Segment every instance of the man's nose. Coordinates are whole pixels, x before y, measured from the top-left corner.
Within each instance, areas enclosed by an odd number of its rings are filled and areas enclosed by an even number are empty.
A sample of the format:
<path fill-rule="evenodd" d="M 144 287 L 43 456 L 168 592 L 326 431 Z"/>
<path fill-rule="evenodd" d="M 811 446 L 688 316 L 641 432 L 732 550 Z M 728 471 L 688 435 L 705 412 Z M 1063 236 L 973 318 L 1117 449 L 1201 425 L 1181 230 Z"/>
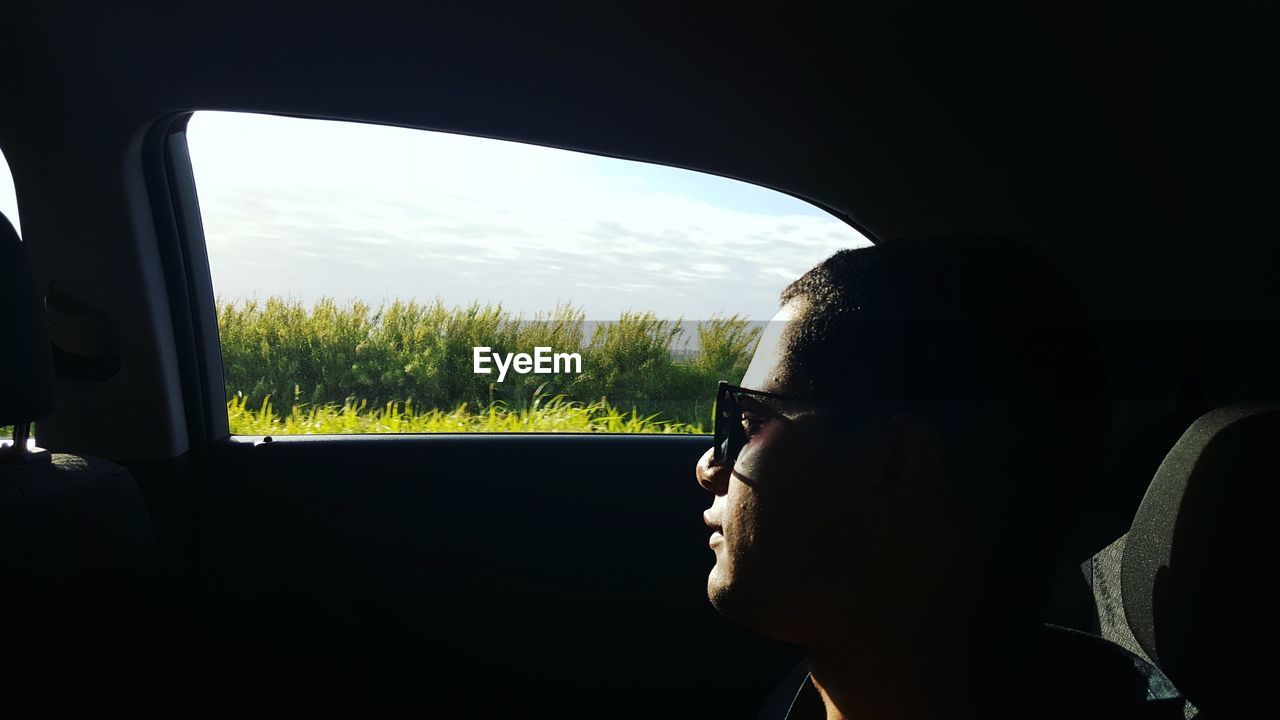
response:
<path fill-rule="evenodd" d="M 704 489 L 718 496 L 727 494 L 730 476 L 733 468 L 727 465 L 711 466 L 714 448 L 710 448 L 700 458 L 695 469 L 695 475 L 698 482 Z"/>

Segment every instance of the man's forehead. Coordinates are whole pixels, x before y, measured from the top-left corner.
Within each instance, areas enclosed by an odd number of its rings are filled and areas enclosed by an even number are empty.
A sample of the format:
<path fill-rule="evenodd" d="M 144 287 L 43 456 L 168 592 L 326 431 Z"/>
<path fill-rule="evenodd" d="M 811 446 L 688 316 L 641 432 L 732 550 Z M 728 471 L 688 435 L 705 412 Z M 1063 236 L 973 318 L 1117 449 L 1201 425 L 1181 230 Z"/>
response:
<path fill-rule="evenodd" d="M 764 328 L 759 343 L 741 383 L 743 387 L 802 397 L 807 396 L 806 389 L 792 371 L 789 356 L 790 333 L 795 324 L 802 321 L 806 305 L 801 299 L 793 299 L 782 306 Z"/>

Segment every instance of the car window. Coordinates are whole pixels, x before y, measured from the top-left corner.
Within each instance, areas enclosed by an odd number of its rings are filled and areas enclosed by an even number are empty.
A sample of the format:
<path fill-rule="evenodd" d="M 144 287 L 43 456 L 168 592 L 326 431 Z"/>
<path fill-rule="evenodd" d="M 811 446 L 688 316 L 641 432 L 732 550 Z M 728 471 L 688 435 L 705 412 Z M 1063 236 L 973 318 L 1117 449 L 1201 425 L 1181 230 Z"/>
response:
<path fill-rule="evenodd" d="M 0 151 L 0 211 L 16 229 L 21 238 L 20 220 L 18 215 L 15 185 L 8 163 L 2 151 Z"/>
<path fill-rule="evenodd" d="M 17 208 L 15 187 L 10 169 L 2 151 L 0 151 L 0 212 L 10 221 L 21 238 L 21 231 Z M 0 425 L 0 445 L 10 442 L 12 438 L 12 426 L 6 426 Z"/>
<path fill-rule="evenodd" d="M 223 112 L 198 112 L 187 131 L 215 296 L 232 434 L 364 432 L 709 432 L 716 383 L 739 380 L 785 285 L 832 252 L 869 241 L 831 214 L 784 193 L 705 173 L 506 141 L 359 123 Z"/>

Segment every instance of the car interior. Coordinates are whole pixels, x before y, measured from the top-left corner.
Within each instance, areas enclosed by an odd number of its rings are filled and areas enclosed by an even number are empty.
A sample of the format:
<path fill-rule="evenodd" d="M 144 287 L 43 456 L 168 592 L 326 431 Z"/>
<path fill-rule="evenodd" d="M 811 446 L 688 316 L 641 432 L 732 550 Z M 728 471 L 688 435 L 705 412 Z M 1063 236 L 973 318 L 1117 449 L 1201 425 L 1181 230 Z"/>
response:
<path fill-rule="evenodd" d="M 1025 240 L 1062 267 L 1086 305 L 1104 353 L 1114 406 L 1105 472 L 1083 479 L 1088 498 L 1043 621 L 1097 635 L 1157 664 L 1185 699 L 1187 717 L 1235 717 L 1270 705 L 1275 602 L 1266 579 L 1277 541 L 1269 529 L 1280 477 L 1280 247 L 1276 209 L 1275 26 L 1256 4 L 850 2 L 839 6 L 585 5 L 561 8 L 350 2 L 89 5 L 55 0 L 5 5 L 7 37 L 0 45 L 0 150 L 12 173 L 18 214 L 0 225 L 0 425 L 13 426 L 13 445 L 0 453 L 0 658 L 4 705 L 48 717 L 62 710 L 194 715 L 269 711 L 462 717 L 595 717 L 754 718 L 801 654 L 721 618 L 706 600 L 705 495 L 693 480 L 693 465 L 712 442 L 706 434 L 233 434 L 228 424 L 215 302 L 186 134 L 193 112 L 230 111 L 436 130 L 694 170 L 774 189 L 819 207 L 877 244 L 920 234 L 982 232 Z M 44 458 L 22 454 L 29 422 Z"/>

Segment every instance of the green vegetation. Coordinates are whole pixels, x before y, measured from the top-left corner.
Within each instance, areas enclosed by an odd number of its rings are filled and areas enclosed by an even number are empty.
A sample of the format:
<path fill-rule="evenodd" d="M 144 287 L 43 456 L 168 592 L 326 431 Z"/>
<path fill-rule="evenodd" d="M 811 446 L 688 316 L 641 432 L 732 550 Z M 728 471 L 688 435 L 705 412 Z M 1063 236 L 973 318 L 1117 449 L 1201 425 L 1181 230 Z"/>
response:
<path fill-rule="evenodd" d="M 440 300 L 430 303 L 397 300 L 375 308 L 358 300 L 343 305 L 326 297 L 308 308 L 297 300 L 272 297 L 264 301 L 218 302 L 218 318 L 232 433 L 243 434 L 358 432 L 701 432 L 710 427 L 715 383 L 721 379 L 738 380 L 744 373 L 760 333 L 739 316 L 705 320 L 696 324 L 697 351 L 684 352 L 680 321 L 662 320 L 650 313 L 626 313 L 614 323 L 586 323 L 583 311 L 566 304 L 531 318 L 513 315 L 497 304 L 447 308 Z M 507 374 L 504 383 L 495 383 L 496 375 L 474 374 L 472 347 L 488 346 L 496 353 L 531 353 L 537 345 L 582 355 L 582 374 Z"/>
<path fill-rule="evenodd" d="M 661 433 L 705 433 L 701 426 L 660 420 L 653 416 L 643 416 L 634 411 L 625 414 L 603 402 L 584 404 L 556 396 L 544 402 L 540 399 L 526 408 L 510 409 L 497 402 L 482 410 L 472 412 L 464 404 L 452 410 L 415 411 L 411 404 L 390 403 L 380 408 L 368 408 L 367 403 L 319 406 L 305 409 L 295 404 L 287 415 L 280 416 L 267 400 L 257 409 L 248 407 L 246 398 L 233 399 L 227 403 L 232 433 L 250 435 L 360 433 L 554 432 Z"/>

